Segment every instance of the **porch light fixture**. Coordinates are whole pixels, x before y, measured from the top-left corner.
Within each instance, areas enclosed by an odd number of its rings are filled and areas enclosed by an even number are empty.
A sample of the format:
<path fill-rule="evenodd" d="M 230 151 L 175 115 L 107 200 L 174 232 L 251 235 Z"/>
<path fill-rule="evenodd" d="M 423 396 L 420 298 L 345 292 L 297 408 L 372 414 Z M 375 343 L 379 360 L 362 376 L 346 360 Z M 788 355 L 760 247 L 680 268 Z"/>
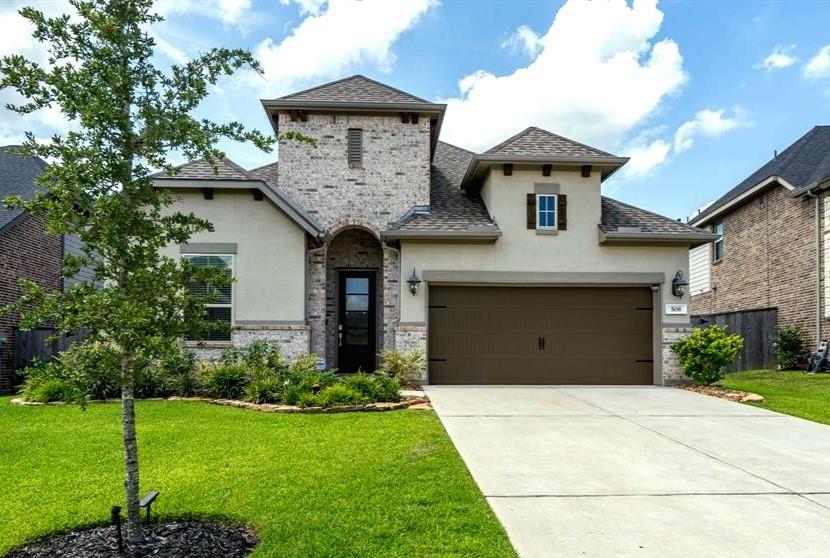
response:
<path fill-rule="evenodd" d="M 413 296 L 416 295 L 418 288 L 419 284 L 423 281 L 419 278 L 416 273 L 415 268 L 413 268 L 412 275 L 408 278 L 407 282 L 409 286 L 410 291 Z"/>
<path fill-rule="evenodd" d="M 672 282 L 672 292 L 676 297 L 681 298 L 685 293 L 685 289 L 689 284 L 689 283 L 684 276 L 683 272 L 679 270 L 676 274 Z"/>

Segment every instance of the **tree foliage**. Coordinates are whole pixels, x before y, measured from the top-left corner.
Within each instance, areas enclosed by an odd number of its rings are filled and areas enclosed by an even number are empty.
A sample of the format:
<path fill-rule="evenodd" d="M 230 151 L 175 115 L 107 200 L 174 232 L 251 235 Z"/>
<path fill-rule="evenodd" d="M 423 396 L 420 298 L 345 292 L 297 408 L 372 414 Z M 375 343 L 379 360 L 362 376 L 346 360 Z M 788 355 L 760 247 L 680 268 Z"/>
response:
<path fill-rule="evenodd" d="M 743 349 L 744 338 L 737 334 L 729 335 L 726 326 L 711 325 L 707 327 L 695 329 L 691 335 L 672 344 L 671 349 L 676 355 L 686 375 L 698 383 L 709 385 L 723 378 L 723 368 L 735 360 L 740 354 Z"/>
<path fill-rule="evenodd" d="M 79 17 L 48 17 L 33 7 L 22 8 L 19 13 L 34 26 L 34 37 L 48 47 L 49 59 L 44 65 L 15 54 L 0 59 L 0 89 L 10 88 L 24 99 L 5 108 L 24 115 L 48 107 L 57 108 L 72 123 L 71 131 L 40 142 L 30 132 L 18 154 L 45 158 L 50 164 L 37 182 L 42 190 L 32 199 L 6 198 L 6 204 L 44 219 L 49 234 L 76 235 L 83 243 L 83 253 L 63 257 L 62 274 L 71 278 L 83 267 L 92 267 L 95 283 L 76 283 L 63 292 L 52 292 L 31 281 L 21 282 L 26 294 L 6 310 L 20 309 L 23 329 L 49 322 L 64 333 L 87 329 L 90 339 L 104 341 L 117 349 L 121 364 L 122 413 L 124 429 L 128 523 L 134 536 L 138 531 L 138 466 L 134 424 L 133 393 L 137 358 L 150 358 L 165 341 L 215 327 L 204 320 L 204 306 L 230 279 L 211 269 L 194 269 L 185 262 L 160 255 L 162 247 L 186 242 L 194 233 L 212 230 L 212 224 L 194 214 L 171 211 L 172 195 L 154 188 L 150 173 L 157 169 L 175 172 L 166 157 L 173 150 L 190 159 L 206 159 L 214 165 L 224 156 L 216 144 L 224 138 L 249 143 L 269 151 L 274 140 L 237 122 L 219 123 L 192 116 L 214 83 L 242 68 L 260 69 L 250 52 L 217 47 L 186 63 L 165 68 L 155 66 L 153 37 L 147 30 L 162 18 L 152 12 L 152 0 L 70 0 Z M 189 280 L 209 284 L 216 288 L 199 297 L 187 290 Z"/>

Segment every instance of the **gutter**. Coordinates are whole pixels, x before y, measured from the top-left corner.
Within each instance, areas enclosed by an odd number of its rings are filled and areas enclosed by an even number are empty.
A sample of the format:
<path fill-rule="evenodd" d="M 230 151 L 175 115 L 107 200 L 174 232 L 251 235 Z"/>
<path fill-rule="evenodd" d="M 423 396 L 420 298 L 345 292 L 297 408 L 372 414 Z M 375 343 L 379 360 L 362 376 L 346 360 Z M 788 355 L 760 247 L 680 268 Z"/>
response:
<path fill-rule="evenodd" d="M 744 192 L 726 201 L 721 205 L 711 209 L 711 206 L 698 215 L 688 221 L 688 224 L 694 226 L 702 226 L 728 209 L 734 206 L 768 186 L 775 182 L 780 184 L 791 191 L 791 195 L 795 196 L 797 192 L 805 190 L 799 189 L 781 177 L 776 175 L 772 175 L 758 183 Z"/>
<path fill-rule="evenodd" d="M 716 240 L 720 236 L 709 233 L 682 234 L 662 233 L 630 232 L 604 231 L 600 229 L 600 234 L 599 243 L 605 245 L 646 244 L 677 245 L 689 245 L 693 247 L 705 244 Z"/>
<path fill-rule="evenodd" d="M 382 232 L 381 236 L 383 240 L 448 240 L 457 241 L 461 240 L 482 241 L 496 241 L 503 233 L 499 230 L 477 231 L 442 231 L 420 230 L 388 230 Z"/>
<path fill-rule="evenodd" d="M 506 157 L 502 155 L 492 155 L 482 154 L 473 156 L 461 182 L 461 188 L 466 190 L 467 184 L 473 180 L 481 164 L 505 164 L 516 163 L 521 164 L 525 163 L 563 165 L 605 165 L 613 167 L 609 172 L 602 176 L 602 180 L 605 180 L 630 160 L 628 157 L 605 156 L 546 156 L 542 155 L 524 156 L 519 155 Z"/>

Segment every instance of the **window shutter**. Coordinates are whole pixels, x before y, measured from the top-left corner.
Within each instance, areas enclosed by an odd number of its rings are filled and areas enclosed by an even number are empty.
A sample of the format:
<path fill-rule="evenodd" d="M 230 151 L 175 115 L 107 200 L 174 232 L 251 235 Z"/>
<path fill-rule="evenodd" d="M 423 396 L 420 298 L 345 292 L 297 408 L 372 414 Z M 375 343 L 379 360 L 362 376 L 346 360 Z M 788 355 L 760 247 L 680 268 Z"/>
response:
<path fill-rule="evenodd" d="M 535 229 L 537 224 L 536 220 L 537 216 L 536 207 L 536 195 L 532 193 L 528 193 L 526 196 L 527 212 L 527 229 Z"/>
<path fill-rule="evenodd" d="M 567 230 L 567 196 L 563 194 L 559 194 L 557 197 L 557 228 L 560 230 Z"/>
<path fill-rule="evenodd" d="M 347 142 L 347 153 L 348 163 L 350 167 L 362 167 L 362 154 L 363 150 L 362 145 L 362 129 L 348 129 Z"/>

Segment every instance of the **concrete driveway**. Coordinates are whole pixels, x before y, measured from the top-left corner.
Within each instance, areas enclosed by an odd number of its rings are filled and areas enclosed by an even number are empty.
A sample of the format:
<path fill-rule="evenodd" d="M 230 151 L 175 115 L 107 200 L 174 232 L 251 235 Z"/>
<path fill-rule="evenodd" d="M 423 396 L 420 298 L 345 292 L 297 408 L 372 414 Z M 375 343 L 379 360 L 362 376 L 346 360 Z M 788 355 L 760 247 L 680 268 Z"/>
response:
<path fill-rule="evenodd" d="M 735 557 L 830 556 L 830 427 L 803 420 L 678 389 L 654 387 L 427 386 L 426 390 L 449 435 L 522 558 L 586 556 Z"/>

